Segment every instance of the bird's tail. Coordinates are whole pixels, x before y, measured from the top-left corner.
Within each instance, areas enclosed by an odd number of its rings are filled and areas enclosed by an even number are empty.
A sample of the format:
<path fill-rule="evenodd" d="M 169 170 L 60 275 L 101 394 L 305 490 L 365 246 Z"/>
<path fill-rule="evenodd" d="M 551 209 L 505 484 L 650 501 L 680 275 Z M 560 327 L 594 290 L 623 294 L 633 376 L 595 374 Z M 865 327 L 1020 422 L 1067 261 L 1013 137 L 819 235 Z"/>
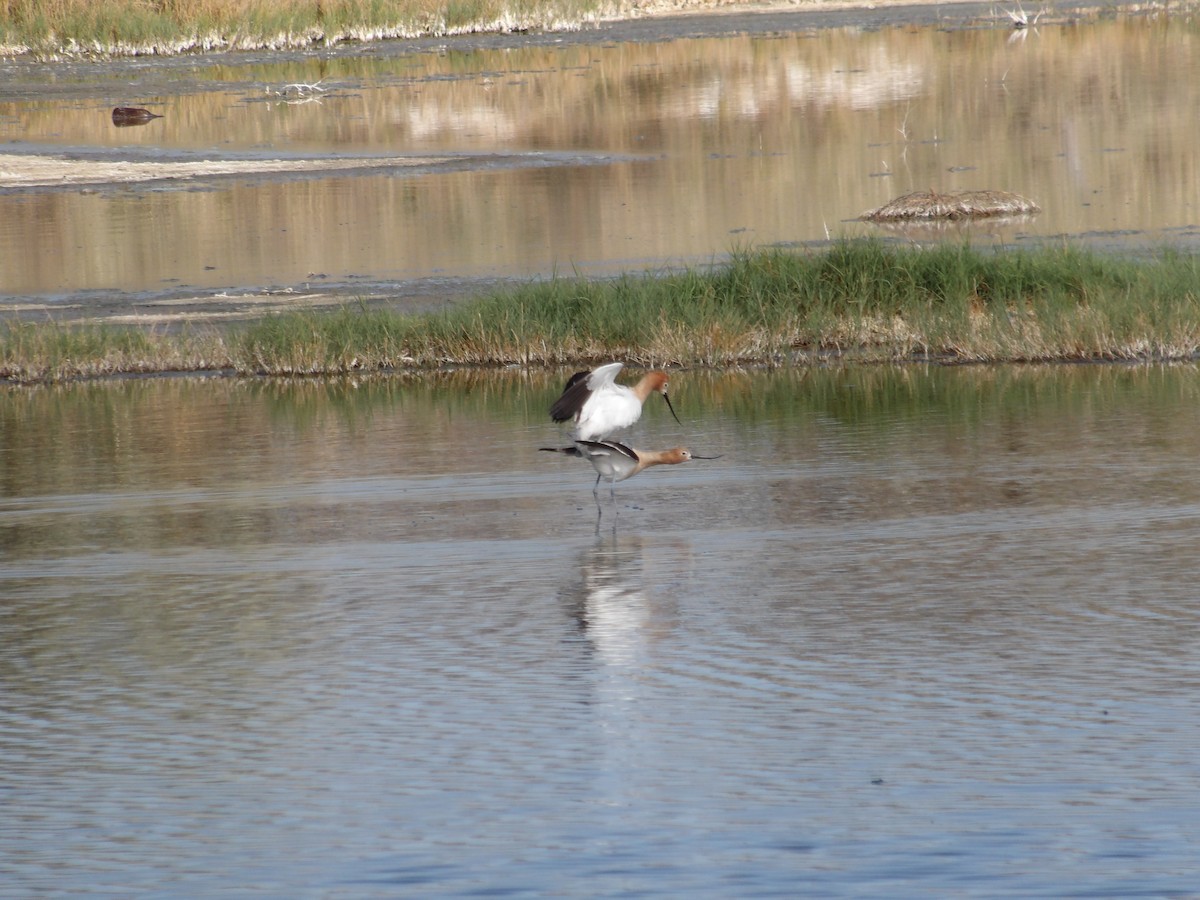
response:
<path fill-rule="evenodd" d="M 538 451 L 562 453 L 571 456 L 580 457 L 584 456 L 577 446 L 572 445 L 567 447 L 540 447 Z"/>

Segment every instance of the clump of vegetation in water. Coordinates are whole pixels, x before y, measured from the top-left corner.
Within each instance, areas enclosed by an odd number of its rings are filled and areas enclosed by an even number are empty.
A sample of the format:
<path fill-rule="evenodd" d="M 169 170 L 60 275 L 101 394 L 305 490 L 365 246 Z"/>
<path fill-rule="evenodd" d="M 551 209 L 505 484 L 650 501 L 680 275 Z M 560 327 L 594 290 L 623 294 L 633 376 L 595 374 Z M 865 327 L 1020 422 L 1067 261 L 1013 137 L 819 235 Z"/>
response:
<path fill-rule="evenodd" d="M 1033 201 L 1011 192 L 996 190 L 972 190 L 938 191 L 929 190 L 912 192 L 897 198 L 878 208 L 869 211 L 860 216 L 862 220 L 876 222 L 905 222 L 910 221 L 975 219 L 997 217 L 1024 217 L 1040 212 L 1040 207 Z"/>
<path fill-rule="evenodd" d="M 333 311 L 298 311 L 269 316 L 250 324 L 176 336 L 110 328 L 15 324 L 0 333 L 0 377 L 19 380 L 48 380 L 125 371 L 227 369 L 246 374 L 326 374 L 461 365 L 579 365 L 612 359 L 653 366 L 797 365 L 837 356 L 870 362 L 920 359 L 950 362 L 1084 360 L 1192 359 L 1200 353 L 1200 256 L 1170 251 L 1144 261 L 1106 256 L 1069 248 L 990 253 L 955 244 L 929 249 L 894 247 L 873 241 L 846 241 L 816 252 L 755 251 L 740 254 L 724 265 L 669 274 L 626 276 L 613 280 L 554 279 L 491 295 L 445 311 L 413 316 L 349 305 Z"/>
<path fill-rule="evenodd" d="M 595 18 L 604 10 L 616 7 L 604 0 L 316 0 L 3 0 L 0 4 L 0 49 L 55 55 L 63 53 L 156 54 L 219 49 L 276 49 L 342 41 L 538 28 L 569 28 Z"/>

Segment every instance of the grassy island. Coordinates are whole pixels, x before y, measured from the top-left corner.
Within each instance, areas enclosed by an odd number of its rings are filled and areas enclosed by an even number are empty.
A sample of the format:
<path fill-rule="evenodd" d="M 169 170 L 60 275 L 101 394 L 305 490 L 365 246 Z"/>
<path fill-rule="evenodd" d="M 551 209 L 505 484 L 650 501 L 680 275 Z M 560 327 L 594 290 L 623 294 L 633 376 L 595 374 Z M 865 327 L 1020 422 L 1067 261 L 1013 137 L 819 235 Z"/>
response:
<path fill-rule="evenodd" d="M 927 249 L 893 246 L 875 241 L 845 241 L 815 252 L 768 250 L 741 253 L 724 265 L 659 275 L 629 275 L 613 280 L 554 279 L 479 298 L 436 313 L 405 315 L 350 302 L 336 310 L 287 312 L 240 325 L 200 325 L 170 333 L 131 327 L 9 322 L 0 328 L 0 377 L 21 383 L 132 373 L 217 370 L 260 375 L 335 374 L 449 366 L 578 365 L 609 359 L 659 366 L 800 365 L 840 358 L 868 361 L 934 360 L 944 362 L 1148 360 L 1194 359 L 1200 351 L 1200 256 L 1168 250 L 1146 260 L 1107 256 L 1069 247 L 993 252 L 954 244 Z"/>

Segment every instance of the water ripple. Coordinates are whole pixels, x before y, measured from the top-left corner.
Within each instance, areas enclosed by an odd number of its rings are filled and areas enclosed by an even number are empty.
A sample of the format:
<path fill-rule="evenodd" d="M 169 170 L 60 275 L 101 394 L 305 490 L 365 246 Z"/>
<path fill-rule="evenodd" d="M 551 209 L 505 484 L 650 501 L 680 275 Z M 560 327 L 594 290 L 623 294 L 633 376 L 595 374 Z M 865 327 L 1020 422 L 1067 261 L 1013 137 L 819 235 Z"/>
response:
<path fill-rule="evenodd" d="M 1192 699 L 1200 685 L 1193 539 L 1200 514 L 1190 430 L 1129 455 L 1119 441 L 1067 424 L 1028 435 L 1003 478 L 963 457 L 952 416 L 915 423 L 895 415 L 865 434 L 802 422 L 763 431 L 718 410 L 702 426 L 709 441 L 737 447 L 737 465 L 645 474 L 597 509 L 587 475 L 509 450 L 457 477 L 358 471 L 364 457 L 295 474 L 294 454 L 244 453 L 260 477 L 220 483 L 228 458 L 180 486 L 177 453 L 147 449 L 124 488 L 111 472 L 55 494 L 53 478 L 3 499 L 0 580 L 0 872 L 19 894 L 192 896 L 739 895 L 993 895 L 1186 895 L 1194 881 L 1197 728 Z M 1185 403 L 1138 395 L 1123 415 L 1179 424 Z M 341 459 L 352 424 L 313 430 L 303 452 Z M 969 434 L 991 461 L 1008 438 L 983 426 Z M 526 448 L 527 426 L 496 427 L 496 446 Z M 980 372 L 933 372 L 942 388 Z M 37 444 L 16 452 L 36 464 Z M 1018 497 L 1003 485 L 1028 478 Z"/>

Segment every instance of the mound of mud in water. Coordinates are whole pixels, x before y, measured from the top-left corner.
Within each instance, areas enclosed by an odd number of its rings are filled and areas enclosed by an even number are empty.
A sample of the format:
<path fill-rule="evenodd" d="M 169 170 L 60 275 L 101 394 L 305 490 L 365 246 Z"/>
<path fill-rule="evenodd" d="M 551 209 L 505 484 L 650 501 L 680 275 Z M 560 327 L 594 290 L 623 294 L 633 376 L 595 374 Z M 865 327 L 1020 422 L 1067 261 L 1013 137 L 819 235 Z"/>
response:
<path fill-rule="evenodd" d="M 1010 192 L 993 190 L 962 190 L 942 193 L 930 190 L 913 192 L 895 199 L 881 207 L 862 214 L 859 219 L 874 222 L 891 222 L 921 220 L 957 220 L 977 218 L 1029 216 L 1041 211 L 1040 207 L 1031 200 Z"/>

